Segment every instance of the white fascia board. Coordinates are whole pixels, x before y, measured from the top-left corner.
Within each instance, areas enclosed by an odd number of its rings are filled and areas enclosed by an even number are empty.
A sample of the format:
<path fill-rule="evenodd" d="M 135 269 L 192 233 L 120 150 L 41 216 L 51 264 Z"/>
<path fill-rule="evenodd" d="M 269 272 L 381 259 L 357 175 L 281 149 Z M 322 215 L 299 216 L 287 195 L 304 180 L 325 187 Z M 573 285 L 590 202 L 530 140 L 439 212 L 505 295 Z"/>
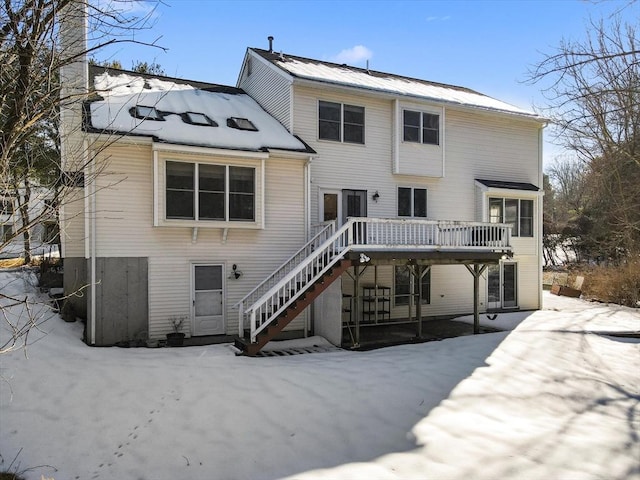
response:
<path fill-rule="evenodd" d="M 108 146 L 120 144 L 133 145 L 153 145 L 153 138 L 149 136 L 144 136 L 128 135 L 120 133 L 98 133 L 92 132 L 87 134 L 87 137 L 92 145 L 97 144 L 102 144 L 103 146 Z"/>
<path fill-rule="evenodd" d="M 267 159 L 270 155 L 266 152 L 262 152 L 239 150 L 222 149 L 184 145 L 161 143 L 153 142 L 152 147 L 153 151 L 164 152 L 184 153 L 198 155 L 210 155 L 228 157 L 236 157 L 260 159 Z"/>
<path fill-rule="evenodd" d="M 320 156 L 317 154 L 312 154 L 309 152 L 300 152 L 287 150 L 269 149 L 269 157 L 276 157 L 286 159 L 298 159 L 306 161 L 313 158 L 317 158 Z"/>
<path fill-rule="evenodd" d="M 249 55 L 249 50 L 247 47 L 244 57 L 239 74 L 238 75 L 236 82 L 236 87 L 240 88 L 240 82 L 243 76 L 247 63 L 247 62 Z"/>
<path fill-rule="evenodd" d="M 396 92 L 390 92 L 363 87 L 352 86 L 330 81 L 317 80 L 299 77 L 293 77 L 294 84 L 319 89 L 329 90 L 335 92 L 343 91 L 344 93 L 364 95 L 382 99 L 418 102 L 424 104 L 434 104 L 441 105 L 447 108 L 454 108 L 462 111 L 488 114 L 506 118 L 516 118 L 533 122 L 533 123 L 546 125 L 550 120 L 540 116 L 535 116 L 471 105 L 467 105 L 440 99 L 406 94 L 400 94 Z"/>

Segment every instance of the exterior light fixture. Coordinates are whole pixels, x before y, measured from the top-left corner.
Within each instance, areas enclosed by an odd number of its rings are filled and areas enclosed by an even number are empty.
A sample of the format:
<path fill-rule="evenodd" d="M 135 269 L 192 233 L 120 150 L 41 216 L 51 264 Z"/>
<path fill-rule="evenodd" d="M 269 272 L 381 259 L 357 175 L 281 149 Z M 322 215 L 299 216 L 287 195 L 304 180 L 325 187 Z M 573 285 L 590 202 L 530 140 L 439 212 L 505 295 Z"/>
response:
<path fill-rule="evenodd" d="M 230 276 L 227 278 L 232 279 L 239 279 L 243 274 L 243 272 L 239 270 L 237 264 L 233 264 L 232 267 L 232 272 Z"/>

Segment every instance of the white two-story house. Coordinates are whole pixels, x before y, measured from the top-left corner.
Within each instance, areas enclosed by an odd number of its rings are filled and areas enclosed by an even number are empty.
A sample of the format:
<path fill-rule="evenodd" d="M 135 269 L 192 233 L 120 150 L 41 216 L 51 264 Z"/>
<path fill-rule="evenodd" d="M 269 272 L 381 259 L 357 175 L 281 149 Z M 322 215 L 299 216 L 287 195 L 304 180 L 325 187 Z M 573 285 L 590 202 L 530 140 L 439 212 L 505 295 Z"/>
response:
<path fill-rule="evenodd" d="M 414 325 L 418 339 L 426 320 L 488 310 L 539 308 L 541 303 L 542 131 L 544 120 L 534 114 L 466 89 L 256 49 L 248 49 L 235 87 L 86 67 L 86 61 L 70 66 L 62 77 L 74 95 L 90 94 L 81 111 L 73 104 L 63 109 L 63 160 L 75 194 L 61 211 L 65 288 L 75 313 L 87 318 L 86 342 L 95 345 L 157 341 L 176 328 L 187 336 L 212 343 L 238 337 L 237 347 L 251 355 L 275 337 L 321 334 L 337 345 L 357 347 L 369 330 L 385 325 Z"/>
<path fill-rule="evenodd" d="M 364 239 L 353 251 L 365 254 L 366 263 L 354 256 L 354 265 L 345 271 L 331 301 L 317 302 L 315 328 L 335 340 L 359 342 L 360 327 L 414 321 L 420 334 L 419 318 L 434 318 L 484 310 L 536 309 L 541 307 L 542 163 L 542 131 L 546 120 L 533 113 L 467 89 L 249 47 L 237 83 L 292 133 L 304 139 L 316 153 L 311 163 L 308 206 L 311 222 L 336 221 L 339 227 L 351 217 L 359 217 Z M 342 296 L 343 325 L 355 327 L 336 331 L 334 320 Z M 485 230 L 486 225 L 504 225 L 507 230 Z"/>

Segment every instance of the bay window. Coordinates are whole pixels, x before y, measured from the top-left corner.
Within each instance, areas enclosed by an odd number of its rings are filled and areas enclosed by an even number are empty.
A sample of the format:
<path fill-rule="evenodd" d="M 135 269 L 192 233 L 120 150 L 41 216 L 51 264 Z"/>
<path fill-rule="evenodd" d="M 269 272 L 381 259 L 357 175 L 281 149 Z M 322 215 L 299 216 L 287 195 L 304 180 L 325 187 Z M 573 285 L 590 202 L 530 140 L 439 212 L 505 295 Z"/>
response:
<path fill-rule="evenodd" d="M 166 206 L 165 211 L 167 219 L 178 219 L 212 221 L 255 221 L 255 168 L 212 164 L 166 161 Z"/>

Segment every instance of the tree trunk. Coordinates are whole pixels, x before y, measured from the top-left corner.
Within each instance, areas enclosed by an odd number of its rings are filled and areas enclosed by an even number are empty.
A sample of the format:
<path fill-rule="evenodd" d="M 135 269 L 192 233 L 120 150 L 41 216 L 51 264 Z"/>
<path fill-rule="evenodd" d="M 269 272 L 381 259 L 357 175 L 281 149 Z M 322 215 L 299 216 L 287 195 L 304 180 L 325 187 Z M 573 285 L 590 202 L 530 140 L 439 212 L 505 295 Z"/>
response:
<path fill-rule="evenodd" d="M 29 207 L 31 192 L 31 186 L 28 177 L 25 177 L 23 181 L 24 191 L 24 196 L 18 195 L 18 200 L 20 216 L 22 221 L 24 258 L 25 264 L 29 264 L 31 261 L 31 227 Z"/>

